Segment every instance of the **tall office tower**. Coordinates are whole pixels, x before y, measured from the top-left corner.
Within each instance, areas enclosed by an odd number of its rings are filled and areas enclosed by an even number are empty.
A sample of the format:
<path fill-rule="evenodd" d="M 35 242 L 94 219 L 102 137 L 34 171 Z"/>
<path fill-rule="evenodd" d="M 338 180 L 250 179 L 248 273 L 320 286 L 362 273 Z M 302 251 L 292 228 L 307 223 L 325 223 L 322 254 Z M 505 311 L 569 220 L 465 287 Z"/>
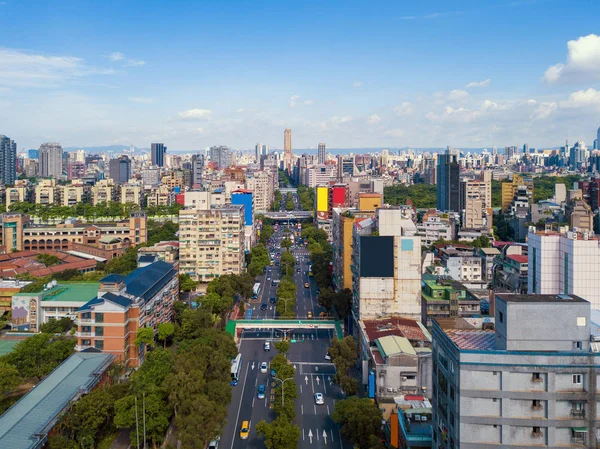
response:
<path fill-rule="evenodd" d="M 216 162 L 219 168 L 223 168 L 230 167 L 233 162 L 233 155 L 231 149 L 226 146 L 214 146 L 210 148 L 210 158 L 211 162 Z"/>
<path fill-rule="evenodd" d="M 324 143 L 319 143 L 318 146 L 318 163 L 321 164 L 325 164 L 326 160 L 326 144 Z"/>
<path fill-rule="evenodd" d="M 438 156 L 437 175 L 437 208 L 441 211 L 449 211 L 460 212 L 460 207 L 459 202 L 460 197 L 459 193 L 460 187 L 460 169 L 458 161 L 460 151 L 448 148 L 444 154 Z"/>
<path fill-rule="evenodd" d="M 164 167 L 164 159 L 167 148 L 163 143 L 151 143 L 151 161 L 153 165 L 160 167 Z"/>
<path fill-rule="evenodd" d="M 262 154 L 262 145 L 259 143 L 258 142 L 255 146 L 255 158 L 258 163 Z"/>
<path fill-rule="evenodd" d="M 59 143 L 49 142 L 41 145 L 39 151 L 39 168 L 41 177 L 49 177 L 60 178 L 63 172 L 62 167 L 63 159 L 62 161 L 63 149 Z"/>
<path fill-rule="evenodd" d="M 6 136 L 0 134 L 0 180 L 5 184 L 14 184 L 16 177 L 16 159 L 17 147 L 16 143 Z"/>
<path fill-rule="evenodd" d="M 124 155 L 117 158 L 111 159 L 109 163 L 109 175 L 115 184 L 119 184 L 126 183 L 129 181 L 131 174 L 131 161 L 128 156 Z"/>
<path fill-rule="evenodd" d="M 285 155 L 290 155 L 291 157 L 292 151 L 292 130 L 290 129 L 285 129 L 284 132 L 284 151 Z"/>
<path fill-rule="evenodd" d="M 596 137 L 597 145 L 597 149 L 600 149 L 600 126 L 597 131 L 597 139 Z"/>
<path fill-rule="evenodd" d="M 204 164 L 204 155 L 198 154 L 192 155 L 192 182 L 193 186 L 200 186 L 202 183 L 202 175 Z"/>
<path fill-rule="evenodd" d="M 481 324 L 458 317 L 433 319 L 432 331 L 433 393 L 431 402 L 433 407 L 432 427 L 434 448 L 486 449 L 491 448 L 518 449 L 528 447 L 546 447 L 556 449 L 597 447 L 598 422 L 596 418 L 598 388 L 596 380 L 599 373 L 598 364 L 589 362 L 598 356 L 597 318 L 590 310 L 590 303 L 575 295 L 520 295 L 496 294 L 492 316 L 493 322 Z"/>
<path fill-rule="evenodd" d="M 261 155 L 266 156 L 268 155 L 268 151 L 269 149 L 268 145 L 264 144 L 263 143 L 261 150 Z"/>
<path fill-rule="evenodd" d="M 529 156 L 529 146 L 527 143 L 523 145 L 523 153 L 525 156 Z"/>

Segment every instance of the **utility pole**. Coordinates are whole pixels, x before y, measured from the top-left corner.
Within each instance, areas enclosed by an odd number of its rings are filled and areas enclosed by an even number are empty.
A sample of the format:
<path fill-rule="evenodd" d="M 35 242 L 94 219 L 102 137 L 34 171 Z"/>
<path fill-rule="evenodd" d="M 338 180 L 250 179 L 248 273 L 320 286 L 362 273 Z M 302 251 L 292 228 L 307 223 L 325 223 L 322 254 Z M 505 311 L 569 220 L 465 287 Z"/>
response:
<path fill-rule="evenodd" d="M 136 431 L 137 445 L 138 449 L 140 447 L 139 442 L 139 421 L 138 417 L 137 398 L 137 394 L 135 397 L 135 406 L 136 424 Z"/>
<path fill-rule="evenodd" d="M 145 412 L 145 392 L 143 392 L 143 426 L 144 444 L 144 449 L 146 449 L 147 445 L 146 440 L 146 431 Z"/>

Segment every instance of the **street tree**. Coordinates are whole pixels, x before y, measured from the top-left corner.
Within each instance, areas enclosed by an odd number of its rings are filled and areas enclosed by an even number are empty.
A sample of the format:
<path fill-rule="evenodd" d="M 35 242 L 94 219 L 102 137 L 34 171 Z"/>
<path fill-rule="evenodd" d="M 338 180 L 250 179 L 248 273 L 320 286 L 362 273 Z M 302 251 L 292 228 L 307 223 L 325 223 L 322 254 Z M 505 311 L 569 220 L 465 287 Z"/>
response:
<path fill-rule="evenodd" d="M 359 398 L 355 396 L 336 402 L 334 411 L 331 416 L 335 423 L 340 424 L 342 436 L 361 449 L 372 449 L 374 438 L 381 440 L 381 436 L 382 414 L 378 407 L 368 398 Z"/>
<path fill-rule="evenodd" d="M 155 337 L 154 329 L 150 327 L 143 327 L 137 330 L 137 335 L 135 341 L 135 346 L 141 346 L 139 345 L 144 344 L 149 347 L 154 346 L 154 335 Z"/>
<path fill-rule="evenodd" d="M 285 238 L 281 240 L 281 247 L 286 249 L 287 251 L 292 246 L 292 242 L 289 238 Z"/>
<path fill-rule="evenodd" d="M 15 366 L 3 361 L 0 361 L 0 396 L 10 393 L 14 391 L 18 385 L 20 385 L 23 379 Z"/>
<path fill-rule="evenodd" d="M 286 355 L 289 350 L 290 346 L 290 342 L 286 340 L 282 340 L 277 342 L 274 344 L 275 347 L 280 353 Z"/>
<path fill-rule="evenodd" d="M 333 338 L 329 353 L 336 368 L 336 378 L 339 379 L 347 375 L 351 367 L 355 365 L 358 354 L 358 347 L 355 339 L 351 336 L 348 336 L 340 340 Z"/>
<path fill-rule="evenodd" d="M 258 435 L 263 436 L 266 449 L 296 449 L 301 435 L 300 428 L 289 421 L 279 418 L 269 424 L 264 420 L 259 422 L 256 427 Z"/>
<path fill-rule="evenodd" d="M 166 348 L 166 342 L 168 338 L 174 335 L 175 329 L 174 324 L 170 322 L 166 322 L 164 323 L 160 323 L 158 326 L 158 339 L 163 342 L 163 347 Z"/>
<path fill-rule="evenodd" d="M 288 252 L 284 252 L 281 256 L 280 260 L 280 264 L 281 270 L 287 276 L 291 275 L 292 272 L 293 274 L 293 270 L 296 265 L 296 261 L 292 253 Z"/>
<path fill-rule="evenodd" d="M 185 273 L 179 275 L 179 279 L 180 291 L 187 292 L 189 292 L 193 290 L 197 287 L 198 283 L 191 278 L 189 274 Z"/>

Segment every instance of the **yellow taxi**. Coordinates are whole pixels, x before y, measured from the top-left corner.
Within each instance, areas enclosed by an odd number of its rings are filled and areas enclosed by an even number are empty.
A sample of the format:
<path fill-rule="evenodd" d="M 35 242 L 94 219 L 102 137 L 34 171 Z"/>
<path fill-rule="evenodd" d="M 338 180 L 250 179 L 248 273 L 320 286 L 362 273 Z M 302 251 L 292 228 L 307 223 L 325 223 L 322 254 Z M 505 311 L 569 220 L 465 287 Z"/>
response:
<path fill-rule="evenodd" d="M 249 421 L 243 421 L 241 427 L 240 434 L 240 438 L 243 439 L 248 439 L 249 435 Z"/>
<path fill-rule="evenodd" d="M 308 311 L 307 316 L 309 318 L 313 318 L 313 314 L 312 311 Z"/>

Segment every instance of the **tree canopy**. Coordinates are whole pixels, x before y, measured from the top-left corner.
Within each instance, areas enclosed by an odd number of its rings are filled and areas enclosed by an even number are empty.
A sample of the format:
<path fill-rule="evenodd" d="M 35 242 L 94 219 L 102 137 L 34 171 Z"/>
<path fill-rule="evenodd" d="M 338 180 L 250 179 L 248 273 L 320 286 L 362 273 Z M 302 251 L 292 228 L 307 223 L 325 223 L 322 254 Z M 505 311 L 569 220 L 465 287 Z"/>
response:
<path fill-rule="evenodd" d="M 343 437 L 361 449 L 376 449 L 383 446 L 381 444 L 381 437 L 382 413 L 374 403 L 368 398 L 359 398 L 354 396 L 337 402 L 336 402 L 334 411 L 331 416 L 333 420 L 341 425 L 341 432 Z"/>

